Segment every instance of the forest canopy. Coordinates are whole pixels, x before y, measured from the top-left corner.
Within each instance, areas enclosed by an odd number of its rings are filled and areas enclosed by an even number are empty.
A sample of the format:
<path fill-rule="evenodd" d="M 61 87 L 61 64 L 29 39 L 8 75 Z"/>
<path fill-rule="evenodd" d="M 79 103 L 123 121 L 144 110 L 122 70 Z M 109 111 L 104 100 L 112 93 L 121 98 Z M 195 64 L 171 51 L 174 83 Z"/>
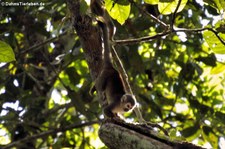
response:
<path fill-rule="evenodd" d="M 166 130 L 171 138 L 183 140 L 209 148 L 225 148 L 225 10 L 225 0 L 219 0 L 125 0 L 105 0 L 102 4 L 107 11 L 115 26 L 116 30 L 113 43 L 127 73 L 131 87 L 138 101 L 143 118 L 147 121 L 158 124 Z M 74 28 L 72 12 L 68 7 L 68 1 L 31 0 L 24 2 L 13 0 L 9 2 L 0 2 L 0 110 L 0 148 L 9 148 L 13 147 L 24 148 L 107 148 L 98 137 L 98 130 L 103 119 L 102 110 L 97 95 L 91 96 L 89 91 L 94 82 L 91 68 L 96 67 L 87 62 L 88 57 L 78 32 Z M 87 0 L 73 0 L 80 4 L 79 14 L 89 17 L 94 27 L 96 27 L 97 16 L 90 11 L 91 2 Z M 134 113 L 125 114 L 126 119 L 132 122 L 137 122 L 137 118 Z"/>

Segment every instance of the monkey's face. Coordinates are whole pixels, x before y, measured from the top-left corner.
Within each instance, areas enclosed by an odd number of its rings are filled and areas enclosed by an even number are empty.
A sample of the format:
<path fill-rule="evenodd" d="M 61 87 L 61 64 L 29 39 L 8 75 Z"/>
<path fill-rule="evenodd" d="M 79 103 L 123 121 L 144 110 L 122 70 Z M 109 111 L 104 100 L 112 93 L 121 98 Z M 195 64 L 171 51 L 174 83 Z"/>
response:
<path fill-rule="evenodd" d="M 122 96 L 121 101 L 121 105 L 124 112 L 127 112 L 131 110 L 135 107 L 136 101 L 134 96 L 129 94 L 126 94 Z"/>

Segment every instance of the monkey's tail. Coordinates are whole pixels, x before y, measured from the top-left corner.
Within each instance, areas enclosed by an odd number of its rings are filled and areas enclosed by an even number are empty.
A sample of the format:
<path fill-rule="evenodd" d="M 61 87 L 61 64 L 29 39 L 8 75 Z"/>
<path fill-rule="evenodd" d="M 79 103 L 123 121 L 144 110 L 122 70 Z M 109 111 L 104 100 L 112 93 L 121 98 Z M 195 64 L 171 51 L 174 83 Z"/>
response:
<path fill-rule="evenodd" d="M 102 30 L 102 35 L 104 50 L 104 63 L 107 64 L 112 64 L 111 58 L 112 60 L 111 54 L 111 50 L 109 32 L 109 28 L 107 20 L 106 21 L 103 17 L 99 17 L 98 19 L 98 23 Z"/>

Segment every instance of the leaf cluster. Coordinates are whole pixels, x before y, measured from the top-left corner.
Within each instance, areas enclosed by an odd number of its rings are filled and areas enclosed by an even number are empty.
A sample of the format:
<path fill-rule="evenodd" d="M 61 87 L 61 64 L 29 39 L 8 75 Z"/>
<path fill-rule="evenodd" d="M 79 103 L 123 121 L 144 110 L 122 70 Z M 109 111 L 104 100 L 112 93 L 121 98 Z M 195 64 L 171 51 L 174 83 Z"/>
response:
<path fill-rule="evenodd" d="M 129 81 L 141 107 L 141 110 L 145 120 L 158 123 L 169 132 L 170 136 L 176 138 L 178 137 L 202 145 L 208 144 L 213 148 L 223 148 L 219 145 L 225 136 L 225 101 L 224 97 L 225 75 L 225 23 L 223 14 L 225 6 L 225 2 L 214 0 L 202 3 L 192 0 L 188 1 L 184 0 L 158 0 L 151 1 L 147 0 L 139 1 L 125 0 L 121 1 L 111 0 L 105 0 L 104 6 L 112 18 L 117 30 L 114 41 L 116 50 L 122 61 L 129 77 Z M 89 67 L 85 59 L 85 54 L 78 35 L 73 31 L 70 14 L 64 1 L 51 1 L 43 0 L 44 6 L 16 6 L 1 7 L 0 14 L 0 91 L 0 127 L 2 131 L 0 137 L 1 147 L 7 147 L 6 144 L 15 143 L 14 146 L 25 148 L 42 148 L 46 147 L 59 148 L 67 147 L 74 148 L 104 148 L 97 138 L 97 132 L 99 125 L 94 125 L 96 121 L 102 118 L 102 114 L 97 97 L 91 97 L 88 93 L 92 81 L 89 71 Z M 94 19 L 95 15 L 90 14 L 89 5 L 85 0 L 79 0 L 82 14 L 87 14 Z M 38 137 L 16 144 L 20 140 L 32 136 Z M 126 117 L 136 121 L 135 114 L 127 114 Z M 77 128 L 73 127 L 66 127 L 75 124 Z"/>

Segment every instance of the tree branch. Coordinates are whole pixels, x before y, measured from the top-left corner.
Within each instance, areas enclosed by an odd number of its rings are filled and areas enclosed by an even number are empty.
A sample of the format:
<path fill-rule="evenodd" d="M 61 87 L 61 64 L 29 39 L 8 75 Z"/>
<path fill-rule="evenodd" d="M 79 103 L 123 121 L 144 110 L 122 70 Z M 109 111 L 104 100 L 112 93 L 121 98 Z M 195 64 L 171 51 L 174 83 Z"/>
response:
<path fill-rule="evenodd" d="M 213 28 L 205 27 L 207 28 L 202 28 L 192 29 L 178 28 L 173 31 L 176 32 L 201 32 L 207 30 L 208 30 L 214 33 L 215 35 L 220 41 L 223 45 L 225 45 L 225 41 L 219 36 L 217 30 L 216 32 Z"/>
<path fill-rule="evenodd" d="M 160 134 L 153 130 L 149 130 L 149 128 L 139 124 L 134 124 L 124 123 L 117 121 L 111 120 L 107 120 L 109 121 L 104 121 L 99 132 L 99 136 L 110 149 L 132 149 L 137 148 L 150 149 L 150 148 L 161 149 L 203 149 L 203 148 L 192 144 L 187 142 L 177 141 L 171 139 Z"/>
<path fill-rule="evenodd" d="M 100 121 L 90 121 L 92 122 L 88 122 L 80 124 L 72 124 L 68 126 L 55 129 L 46 131 L 35 135 L 29 136 L 25 138 L 19 140 L 11 143 L 7 145 L 2 147 L 2 149 L 8 149 L 18 145 L 22 143 L 26 142 L 40 138 L 55 134 L 59 132 L 64 132 L 68 130 L 74 129 L 75 128 L 79 128 L 91 125 L 98 123 L 100 123 Z"/>
<path fill-rule="evenodd" d="M 225 45 L 225 41 L 219 36 L 217 31 L 216 31 L 212 28 L 210 28 L 206 27 L 208 28 L 203 28 L 191 29 L 181 28 L 177 28 L 172 31 L 173 30 L 168 30 L 164 32 L 160 33 L 157 34 L 152 36 L 148 36 L 137 38 L 129 39 L 119 40 L 115 40 L 114 43 L 116 45 L 127 45 L 136 44 L 144 42 L 146 42 L 156 39 L 160 37 L 168 36 L 170 33 L 175 32 L 201 32 L 207 30 L 208 30 L 214 33 L 216 37 L 220 40 L 221 43 Z"/>
<path fill-rule="evenodd" d="M 125 45 L 136 44 L 149 41 L 156 39 L 160 37 L 166 36 L 170 33 L 172 32 L 169 30 L 161 33 L 159 33 L 158 34 L 151 36 L 147 36 L 139 38 L 128 39 L 120 40 L 116 40 L 115 39 L 114 44 L 119 45 Z"/>

